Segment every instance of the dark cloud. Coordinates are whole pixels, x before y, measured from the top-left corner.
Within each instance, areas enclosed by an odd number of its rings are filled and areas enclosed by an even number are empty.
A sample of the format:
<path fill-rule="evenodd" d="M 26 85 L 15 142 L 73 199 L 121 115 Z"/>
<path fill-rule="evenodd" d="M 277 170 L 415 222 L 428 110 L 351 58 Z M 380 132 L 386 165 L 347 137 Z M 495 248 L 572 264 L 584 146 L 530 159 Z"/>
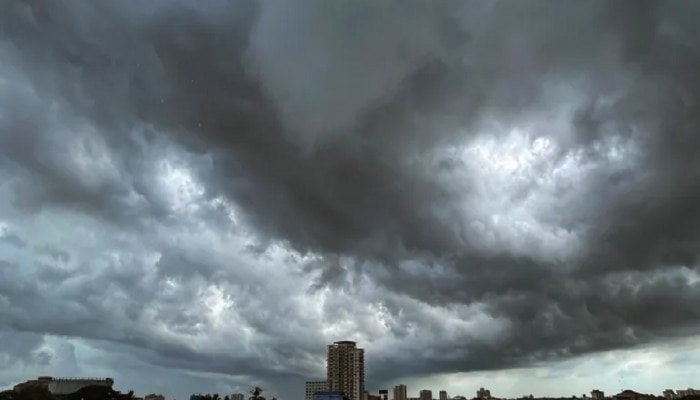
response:
<path fill-rule="evenodd" d="M 298 251 L 282 261 L 309 297 L 331 290 L 382 309 L 387 336 L 407 341 L 405 352 L 379 355 L 369 368 L 377 383 L 404 375 L 506 368 L 649 343 L 696 333 L 697 305 L 698 204 L 700 55 L 699 7 L 695 1 L 529 2 L 428 3 L 415 1 L 326 3 L 312 0 L 287 4 L 215 1 L 196 6 L 182 2 L 68 2 L 9 1 L 0 5 L 1 70 L 0 169 L 12 176 L 13 207 L 26 215 L 69 211 L 99 219 L 117 231 L 103 235 L 143 235 L 143 259 L 114 256 L 100 275 L 75 276 L 87 261 L 57 247 L 36 247 L 48 259 L 29 262 L 46 280 L 65 287 L 60 295 L 39 295 L 41 282 L 0 283 L 0 295 L 20 304 L 3 319 L 14 329 L 106 340 L 156 350 L 160 366 L 291 380 L 294 374 L 312 375 L 323 337 L 292 301 L 286 308 L 257 274 L 255 265 L 242 260 L 228 266 L 211 248 L 166 239 L 166 232 L 196 231 L 215 226 L 223 236 L 246 225 L 244 257 L 263 257 L 279 245 Z M 184 308 L 184 301 L 200 301 L 204 284 L 217 283 L 235 294 L 242 323 L 261 338 L 229 358 L 149 331 L 141 325 L 148 319 L 181 334 L 194 335 L 205 320 L 202 310 Z M 544 146 L 548 156 L 527 168 L 528 156 L 505 158 L 513 132 L 528 131 L 519 147 Z M 431 307 L 463 321 L 486 317 L 485 338 L 446 324 L 420 307 Z M 363 320 L 361 308 L 337 304 L 365 335 L 378 338 L 376 322 Z M 172 191 L 169 184 L 188 178 L 200 183 L 197 205 L 183 183 Z M 100 296 L 106 289 L 122 307 L 114 311 Z M 146 314 L 143 304 L 158 304 L 157 318 Z M 491 144 L 497 148 L 483 163 L 477 159 Z M 182 286 L 176 298 L 168 298 L 167 286 Z M 22 317 L 25 309 L 40 310 L 33 320 Z M 69 307 L 60 313 L 44 304 Z"/>

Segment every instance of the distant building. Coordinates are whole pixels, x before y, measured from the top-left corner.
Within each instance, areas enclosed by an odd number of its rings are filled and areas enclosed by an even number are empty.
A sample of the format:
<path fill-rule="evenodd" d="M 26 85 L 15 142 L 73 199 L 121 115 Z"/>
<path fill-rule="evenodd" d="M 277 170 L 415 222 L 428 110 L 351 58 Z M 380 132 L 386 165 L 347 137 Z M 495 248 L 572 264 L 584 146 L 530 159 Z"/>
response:
<path fill-rule="evenodd" d="M 446 391 L 445 390 L 441 390 L 439 393 L 439 400 L 448 400 L 448 395 Z"/>
<path fill-rule="evenodd" d="M 693 388 L 689 388 L 685 390 L 677 390 L 677 398 L 681 398 L 691 396 L 695 396 L 700 395 L 700 390 L 692 389 Z"/>
<path fill-rule="evenodd" d="M 326 381 L 316 380 L 318 381 L 307 381 L 305 387 L 305 400 L 313 400 L 313 394 L 316 392 L 325 392 L 329 390 L 328 382 Z M 240 400 L 245 400 L 244 398 Z"/>
<path fill-rule="evenodd" d="M 677 396 L 674 390 L 670 389 L 667 389 L 663 391 L 663 397 L 667 400 L 672 400 L 676 398 Z"/>
<path fill-rule="evenodd" d="M 491 395 L 490 390 L 484 389 L 482 386 L 476 393 L 476 395 L 477 399 L 482 400 L 487 400 L 491 399 Z"/>
<path fill-rule="evenodd" d="M 230 400 L 245 400 L 245 395 L 241 393 L 235 393 L 230 395 Z"/>
<path fill-rule="evenodd" d="M 591 398 L 594 400 L 601 400 L 605 398 L 604 392 L 596 389 L 591 392 Z"/>
<path fill-rule="evenodd" d="M 433 400 L 432 393 L 432 391 L 430 390 L 424 389 L 419 392 L 419 399 L 422 400 Z"/>
<path fill-rule="evenodd" d="M 380 400 L 389 400 L 388 391 L 387 389 L 380 389 L 379 392 L 379 396 Z"/>
<path fill-rule="evenodd" d="M 13 390 L 18 391 L 28 387 L 35 387 L 37 386 L 44 387 L 53 395 L 65 395 L 74 393 L 83 388 L 89 386 L 100 386 L 112 388 L 115 381 L 111 378 L 57 378 L 49 376 L 41 376 L 34 380 L 30 380 L 14 386 Z"/>
<path fill-rule="evenodd" d="M 346 400 L 347 398 L 343 393 L 342 391 L 319 391 L 315 393 L 314 392 L 312 399 L 313 400 Z"/>
<path fill-rule="evenodd" d="M 393 390 L 393 400 L 408 400 L 407 391 L 407 386 L 402 384 L 395 386 Z"/>
<path fill-rule="evenodd" d="M 615 400 L 648 400 L 652 398 L 653 397 L 646 394 L 639 393 L 631 390 L 624 390 L 624 391 L 614 396 Z"/>

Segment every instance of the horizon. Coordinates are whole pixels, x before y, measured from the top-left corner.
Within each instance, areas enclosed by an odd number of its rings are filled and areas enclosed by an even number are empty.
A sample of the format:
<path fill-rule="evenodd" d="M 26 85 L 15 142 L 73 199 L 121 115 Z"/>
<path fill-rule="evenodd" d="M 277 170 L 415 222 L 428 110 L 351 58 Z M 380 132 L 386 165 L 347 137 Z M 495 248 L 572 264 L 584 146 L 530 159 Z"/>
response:
<path fill-rule="evenodd" d="M 596 388 L 612 393 L 628 388 L 644 393 L 695 385 L 700 357 L 700 177 L 700 2 L 696 0 L 461 0 L 443 3 L 424 0 L 297 0 L 289 3 L 254 0 L 0 0 L 0 263 L 0 387 L 41 375 L 109 375 L 122 387 L 180 398 L 186 393 L 246 393 L 249 386 L 267 388 L 280 400 L 297 399 L 307 378 L 325 375 L 326 345 L 339 337 L 358 342 L 366 351 L 366 387 L 391 387 L 397 383 L 467 395 L 472 387 L 488 387 L 500 396 L 522 396 L 525 392 L 582 394 Z"/>

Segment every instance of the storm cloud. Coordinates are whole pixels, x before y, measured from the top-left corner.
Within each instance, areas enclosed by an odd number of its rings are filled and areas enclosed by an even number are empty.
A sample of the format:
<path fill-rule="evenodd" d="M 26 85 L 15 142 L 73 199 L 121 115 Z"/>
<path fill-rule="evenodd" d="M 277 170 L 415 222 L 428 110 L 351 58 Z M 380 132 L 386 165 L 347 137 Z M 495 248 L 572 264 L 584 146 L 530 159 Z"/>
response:
<path fill-rule="evenodd" d="M 590 354 L 664 343 L 697 335 L 700 299 L 697 259 L 700 227 L 700 32 L 700 4 L 694 1 L 481 1 L 465 2 L 304 0 L 292 2 L 215 1 L 10 1 L 0 3 L 0 305 L 0 329 L 39 342 L 42 335 L 83 340 L 110 354 L 132 357 L 159 370 L 231 376 L 234 382 L 220 390 L 261 382 L 288 399 L 303 380 L 323 373 L 324 344 L 338 339 L 357 338 L 368 350 L 369 382 L 374 386 L 412 376 L 528 367 Z M 28 360 L 41 363 L 37 345 L 27 341 Z M 190 382 L 177 390 L 207 391 Z"/>

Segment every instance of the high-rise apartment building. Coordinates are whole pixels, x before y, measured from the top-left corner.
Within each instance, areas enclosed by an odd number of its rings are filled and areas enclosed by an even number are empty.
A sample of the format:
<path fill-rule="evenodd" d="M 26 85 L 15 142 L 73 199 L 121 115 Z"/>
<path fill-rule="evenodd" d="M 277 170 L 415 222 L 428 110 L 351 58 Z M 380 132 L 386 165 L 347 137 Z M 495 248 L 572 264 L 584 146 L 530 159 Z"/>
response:
<path fill-rule="evenodd" d="M 491 395 L 490 390 L 484 389 L 482 386 L 476 393 L 476 395 L 477 399 L 482 400 L 488 400 L 492 398 Z"/>
<path fill-rule="evenodd" d="M 328 391 L 328 385 L 327 381 L 317 380 L 319 381 L 306 381 L 305 388 L 305 400 L 313 400 L 313 394 L 317 392 L 324 392 Z"/>
<path fill-rule="evenodd" d="M 393 390 L 393 400 L 408 400 L 407 391 L 407 386 L 402 384 L 395 386 Z"/>
<path fill-rule="evenodd" d="M 384 389 L 380 389 L 379 392 L 379 396 L 380 400 L 389 400 L 388 394 L 388 390 Z"/>
<path fill-rule="evenodd" d="M 358 348 L 355 341 L 338 341 L 328 346 L 327 361 L 327 374 L 328 390 L 335 391 L 342 391 L 349 400 L 361 400 L 365 391 L 365 368 L 364 349 Z"/>
<path fill-rule="evenodd" d="M 430 390 L 421 390 L 419 394 L 419 399 L 422 400 L 433 400 L 432 395 L 432 391 Z"/>
<path fill-rule="evenodd" d="M 448 399 L 448 395 L 446 391 L 445 390 L 441 390 L 439 393 L 439 400 L 446 400 Z"/>

